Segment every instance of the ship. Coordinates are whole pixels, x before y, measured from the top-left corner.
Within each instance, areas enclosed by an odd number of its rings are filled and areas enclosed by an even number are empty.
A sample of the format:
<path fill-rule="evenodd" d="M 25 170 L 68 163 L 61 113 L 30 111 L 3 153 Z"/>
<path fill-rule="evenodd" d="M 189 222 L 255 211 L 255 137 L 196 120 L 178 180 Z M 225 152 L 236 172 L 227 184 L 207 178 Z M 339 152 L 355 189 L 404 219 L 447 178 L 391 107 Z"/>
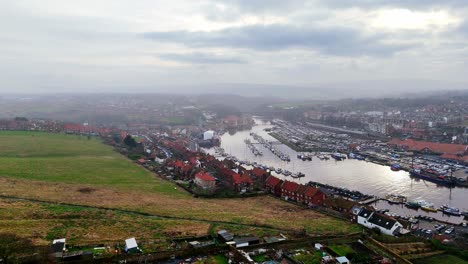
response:
<path fill-rule="evenodd" d="M 410 172 L 410 176 L 411 176 L 425 180 L 441 185 L 449 186 L 453 186 L 456 184 L 456 180 L 455 182 L 452 177 L 442 175 L 434 171 L 430 170 L 416 169 L 412 169 Z"/>

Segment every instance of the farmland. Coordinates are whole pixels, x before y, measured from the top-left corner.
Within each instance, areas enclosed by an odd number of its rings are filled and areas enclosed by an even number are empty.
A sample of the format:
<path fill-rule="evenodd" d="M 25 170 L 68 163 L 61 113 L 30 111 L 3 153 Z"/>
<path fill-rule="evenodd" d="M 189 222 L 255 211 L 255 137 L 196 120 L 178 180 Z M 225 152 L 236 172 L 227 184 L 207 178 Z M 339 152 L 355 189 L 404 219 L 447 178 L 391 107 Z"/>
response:
<path fill-rule="evenodd" d="M 119 154 L 113 151 L 111 147 L 105 145 L 95 138 L 88 139 L 84 136 L 79 136 L 30 132 L 7 132 L 1 131 L 0 136 L 0 175 L 13 178 L 67 183 L 72 184 L 87 184 L 111 187 L 123 190 L 137 190 L 145 192 L 168 192 L 173 195 L 184 196 L 183 192 L 172 191 L 173 189 L 169 183 L 161 181 L 152 181 L 152 174 L 133 165 L 131 161 L 125 159 Z"/>
<path fill-rule="evenodd" d="M 259 227 L 280 231 L 298 231 L 305 230 L 312 234 L 342 234 L 359 231 L 359 227 L 267 196 L 237 199 L 196 199 L 171 183 L 162 179 L 133 163 L 96 139 L 78 136 L 29 132 L 0 132 L 0 194 L 7 198 L 28 198 L 32 207 L 23 221 L 9 221 L 7 216 L 11 215 L 7 209 L 0 210 L 1 223 L 0 232 L 12 230 L 21 235 L 31 237 L 35 229 L 39 230 L 35 239 L 43 243 L 50 239 L 51 231 L 46 228 L 54 229 L 54 224 L 47 224 L 54 220 L 42 216 L 50 214 L 50 209 L 38 208 L 32 205 L 41 202 L 52 203 L 55 212 L 65 205 L 65 211 L 69 210 L 66 204 L 90 206 L 85 211 L 84 219 L 89 219 L 80 224 L 81 228 L 66 225 L 66 230 L 71 230 L 76 243 L 88 241 L 89 236 L 104 240 L 123 239 L 131 233 L 135 236 L 160 236 L 174 232 L 189 234 L 208 233 L 210 224 L 247 228 L 254 232 Z M 108 209 L 118 209 L 160 217 L 157 223 L 147 217 L 135 216 L 136 224 L 131 224 L 133 232 L 122 233 L 124 226 L 115 226 L 116 232 L 103 227 L 106 219 L 124 222 L 111 211 L 110 217 Z M 149 232 L 147 227 L 158 225 L 157 232 Z M 36 218 L 30 215 L 36 212 L 42 217 Z M 65 218 L 59 221 L 62 225 L 69 220 Z M 105 211 L 97 220 L 91 217 L 100 214 Z M 128 221 L 132 216 L 126 215 Z"/>

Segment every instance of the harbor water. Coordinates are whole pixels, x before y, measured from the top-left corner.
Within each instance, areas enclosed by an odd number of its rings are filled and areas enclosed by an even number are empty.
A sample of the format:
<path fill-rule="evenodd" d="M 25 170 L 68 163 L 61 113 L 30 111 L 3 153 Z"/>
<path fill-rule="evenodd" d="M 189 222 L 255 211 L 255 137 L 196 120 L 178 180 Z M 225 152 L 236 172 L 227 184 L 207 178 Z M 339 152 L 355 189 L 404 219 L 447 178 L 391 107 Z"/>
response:
<path fill-rule="evenodd" d="M 272 127 L 271 125 L 256 119 L 257 125 L 251 129 L 232 133 L 226 133 L 221 136 L 221 146 L 227 153 L 240 159 L 285 170 L 304 173 L 306 177 L 298 178 L 288 177 L 272 173 L 280 178 L 305 184 L 311 181 L 327 184 L 352 190 L 356 190 L 366 194 L 384 197 L 388 194 L 394 194 L 406 196 L 409 200 L 423 200 L 433 203 L 437 208 L 444 204 L 459 208 L 463 211 L 468 211 L 468 188 L 462 188 L 458 187 L 452 188 L 441 186 L 422 180 L 411 178 L 407 171 L 391 171 L 389 166 L 384 166 L 365 161 L 350 159 L 339 161 L 333 159 L 327 160 L 321 160 L 314 156 L 311 161 L 304 161 L 297 158 L 297 152 L 283 144 L 275 144 L 276 148 L 290 156 L 291 162 L 283 161 L 266 148 L 259 144 L 256 145 L 259 150 L 263 152 L 263 156 L 255 156 L 244 142 L 245 138 L 254 141 L 250 133 L 256 133 L 269 141 L 278 142 L 275 138 L 271 137 L 264 129 Z M 379 209 L 388 209 L 403 216 L 418 215 L 428 215 L 438 219 L 454 223 L 459 223 L 463 221 L 463 217 L 459 217 L 444 215 L 440 212 L 434 213 L 425 212 L 420 209 L 416 211 L 400 205 L 391 205 L 384 201 L 380 201 L 373 205 Z M 208 151 L 214 154 L 214 149 Z"/>

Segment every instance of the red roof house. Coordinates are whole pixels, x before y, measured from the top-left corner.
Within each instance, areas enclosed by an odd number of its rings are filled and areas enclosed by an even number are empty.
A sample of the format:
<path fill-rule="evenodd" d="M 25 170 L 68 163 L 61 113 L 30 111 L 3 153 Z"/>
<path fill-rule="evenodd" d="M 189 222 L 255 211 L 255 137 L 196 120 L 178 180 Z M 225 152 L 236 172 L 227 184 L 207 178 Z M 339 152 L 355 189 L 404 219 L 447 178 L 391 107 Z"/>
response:
<path fill-rule="evenodd" d="M 253 189 L 253 182 L 249 175 L 245 173 L 241 174 L 235 173 L 231 175 L 233 176 L 232 177 L 234 190 L 238 191 L 239 192 L 243 192 L 252 191 Z"/>
<path fill-rule="evenodd" d="M 266 171 L 260 168 L 256 167 L 250 172 L 251 176 L 257 187 L 263 188 L 265 184 L 265 182 L 269 175 Z"/>
<path fill-rule="evenodd" d="M 215 187 L 216 179 L 209 174 L 203 171 L 196 173 L 194 181 L 195 183 L 195 184 L 205 189 L 213 190 Z"/>
<path fill-rule="evenodd" d="M 240 117 L 232 115 L 231 115 L 224 118 L 224 122 L 229 128 L 233 128 L 237 127 L 240 120 Z"/>
<path fill-rule="evenodd" d="M 266 181 L 265 184 L 265 188 L 267 191 L 268 192 L 273 194 L 277 196 L 281 196 L 281 188 L 283 181 L 273 176 L 269 176 Z"/>
<path fill-rule="evenodd" d="M 323 205 L 323 201 L 325 200 L 325 194 L 320 191 L 320 189 L 314 187 L 308 186 L 307 186 L 304 192 L 304 203 L 305 203 L 309 205 Z"/>
<path fill-rule="evenodd" d="M 299 186 L 300 185 L 294 182 L 286 181 L 282 184 L 281 189 L 281 197 L 288 197 L 288 199 L 297 200 L 298 193 L 297 192 Z"/>

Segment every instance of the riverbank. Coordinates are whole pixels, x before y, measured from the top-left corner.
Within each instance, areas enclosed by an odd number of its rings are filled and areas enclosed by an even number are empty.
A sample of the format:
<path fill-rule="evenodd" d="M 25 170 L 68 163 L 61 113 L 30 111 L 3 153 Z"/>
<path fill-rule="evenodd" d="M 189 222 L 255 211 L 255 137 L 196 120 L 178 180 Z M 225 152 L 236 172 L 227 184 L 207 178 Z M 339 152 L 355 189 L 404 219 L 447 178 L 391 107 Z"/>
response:
<path fill-rule="evenodd" d="M 391 171 L 389 161 L 369 159 L 368 162 L 354 159 L 347 159 L 342 161 L 324 160 L 315 157 L 310 161 L 296 158 L 298 153 L 288 145 L 277 144 L 276 147 L 291 157 L 291 162 L 286 162 L 281 160 L 269 151 L 261 147 L 264 156 L 256 156 L 251 153 L 243 142 L 246 138 L 251 138 L 250 133 L 256 133 L 269 141 L 280 141 L 282 139 L 269 134 L 264 130 L 273 127 L 268 123 L 260 123 L 260 125 L 254 126 L 251 130 L 239 131 L 235 134 L 224 134 L 221 138 L 221 145 L 229 154 L 237 157 L 242 160 L 246 160 L 270 167 L 279 168 L 293 172 L 303 172 L 305 177 L 297 179 L 272 173 L 279 178 L 304 184 L 311 181 L 340 187 L 351 190 L 356 190 L 373 196 L 384 197 L 391 193 L 405 196 L 410 200 L 422 199 L 434 203 L 436 207 L 446 204 L 467 212 L 468 208 L 466 201 L 468 197 L 468 193 L 465 188 L 452 188 L 442 187 L 434 183 L 411 177 L 404 167 L 399 171 Z"/>

